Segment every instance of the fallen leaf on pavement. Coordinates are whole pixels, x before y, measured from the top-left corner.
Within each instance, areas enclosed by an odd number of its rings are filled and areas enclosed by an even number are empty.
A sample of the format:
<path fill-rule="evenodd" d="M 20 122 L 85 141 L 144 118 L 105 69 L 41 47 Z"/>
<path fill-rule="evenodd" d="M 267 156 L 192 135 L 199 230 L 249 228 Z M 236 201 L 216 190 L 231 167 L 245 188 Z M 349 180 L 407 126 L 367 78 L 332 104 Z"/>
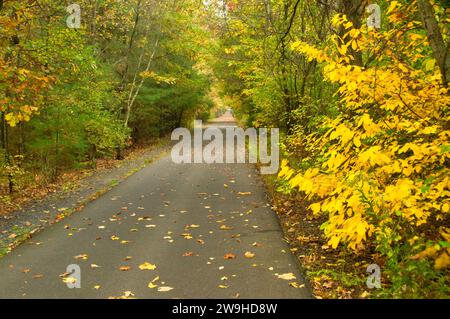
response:
<path fill-rule="evenodd" d="M 244 255 L 245 257 L 250 259 L 255 257 L 255 254 L 251 252 L 247 251 L 247 253 L 246 251 Z"/>
<path fill-rule="evenodd" d="M 149 281 L 148 288 L 153 289 L 159 286 L 155 285 L 157 284 L 153 284 L 159 280 L 159 276 L 155 277 L 150 283 Z"/>
<path fill-rule="evenodd" d="M 286 274 L 277 275 L 277 276 L 279 279 L 288 280 L 295 280 L 296 278 L 296 276 L 292 273 L 284 273 Z"/>
<path fill-rule="evenodd" d="M 295 288 L 304 288 L 305 286 L 306 285 L 302 284 L 301 285 L 296 282 L 293 282 L 289 283 L 289 285 Z"/>
<path fill-rule="evenodd" d="M 156 265 L 146 262 L 142 264 L 139 267 L 140 270 L 152 270 L 156 269 Z"/>
<path fill-rule="evenodd" d="M 124 297 L 129 298 L 129 297 L 133 297 L 135 295 L 130 291 L 125 291 L 124 293 Z"/>
<path fill-rule="evenodd" d="M 151 282 L 153 283 L 157 281 L 159 281 L 160 277 L 158 276 L 156 276 Z"/>
<path fill-rule="evenodd" d="M 72 277 L 65 277 L 64 279 L 63 277 L 63 281 L 64 283 L 75 284 L 77 281 L 77 279 Z"/>
<path fill-rule="evenodd" d="M 129 266 L 122 266 L 118 268 L 120 269 L 118 270 L 123 271 L 128 271 L 132 268 Z"/>
<path fill-rule="evenodd" d="M 182 236 L 186 239 L 192 239 L 193 238 L 191 234 L 189 233 L 184 233 L 180 235 Z"/>

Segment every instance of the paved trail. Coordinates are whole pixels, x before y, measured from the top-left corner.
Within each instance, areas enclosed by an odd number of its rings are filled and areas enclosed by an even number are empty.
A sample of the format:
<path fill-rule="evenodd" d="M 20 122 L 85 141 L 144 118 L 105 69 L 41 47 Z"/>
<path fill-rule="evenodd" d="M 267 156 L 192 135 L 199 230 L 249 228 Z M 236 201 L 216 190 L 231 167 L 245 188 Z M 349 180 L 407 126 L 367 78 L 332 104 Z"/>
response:
<path fill-rule="evenodd" d="M 0 298 L 102 298 L 127 296 L 139 298 L 310 298 L 308 288 L 294 288 L 288 283 L 296 282 L 300 287 L 304 283 L 295 260 L 284 241 L 281 229 L 276 216 L 269 207 L 262 183 L 255 168 L 246 164 L 231 164 L 209 165 L 205 164 L 175 165 L 169 155 L 141 170 L 101 197 L 87 205 L 85 209 L 46 229 L 0 260 Z M 81 289 L 69 289 L 60 276 L 69 264 L 78 264 L 81 269 Z M 139 266 L 146 262 L 155 265 L 155 270 L 140 270 Z M 289 280 L 281 279 L 276 275 L 294 274 L 297 279 Z M 247 258 L 243 255 L 248 251 L 254 254 L 254 258 Z M 225 254 L 233 254 L 235 259 L 224 259 Z M 148 287 L 149 282 L 156 278 L 153 289 Z M 172 287 L 170 291 L 157 291 L 162 287 Z M 119 270 L 129 266 L 130 270 Z"/>

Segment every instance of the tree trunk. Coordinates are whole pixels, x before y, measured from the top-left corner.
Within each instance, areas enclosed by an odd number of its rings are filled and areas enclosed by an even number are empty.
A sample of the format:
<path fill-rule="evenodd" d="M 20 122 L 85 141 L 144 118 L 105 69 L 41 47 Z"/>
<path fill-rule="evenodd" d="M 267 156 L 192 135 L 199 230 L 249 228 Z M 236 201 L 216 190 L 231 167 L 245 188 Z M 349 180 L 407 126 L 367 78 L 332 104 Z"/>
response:
<path fill-rule="evenodd" d="M 2 144 L 3 149 L 4 147 L 5 153 L 5 160 L 6 164 L 10 169 L 12 165 L 12 163 L 11 156 L 9 152 L 8 137 L 8 125 L 6 121 L 5 114 L 6 113 L 2 112 L 1 120 L 2 130 L 2 138 L 1 136 Z M 9 194 L 13 193 L 14 189 L 14 183 L 12 173 L 8 173 L 8 184 Z"/>
<path fill-rule="evenodd" d="M 448 87 L 448 83 L 450 80 L 450 55 L 448 54 L 450 45 L 450 42 L 445 43 L 437 21 L 435 17 L 434 10 L 429 0 L 417 0 L 417 3 L 424 27 L 435 58 L 438 64 L 442 77 L 443 86 Z"/>
<path fill-rule="evenodd" d="M 137 84 L 137 77 L 141 72 L 139 69 L 143 56 L 145 52 L 145 48 L 144 48 L 139 60 L 139 64 L 136 70 L 132 86 L 129 93 L 129 97 L 127 102 L 125 118 L 124 122 L 124 126 L 127 128 L 131 113 L 131 110 L 138 95 L 144 83 L 145 78 L 141 78 L 139 84 Z M 153 51 L 149 59 L 146 67 L 144 72 L 148 72 L 150 68 L 159 45 L 159 39 L 157 39 L 155 43 Z"/>
<path fill-rule="evenodd" d="M 369 1 L 366 0 L 341 0 L 339 4 L 339 13 L 345 14 L 348 20 L 353 23 L 353 28 L 360 28 L 362 25 L 362 18 L 366 7 Z M 350 47 L 347 49 L 353 58 L 353 64 L 360 66 L 363 66 L 362 52 L 357 52 Z M 344 35 L 345 31 L 342 26 L 339 32 L 341 37 Z"/>
<path fill-rule="evenodd" d="M 136 5 L 135 14 L 135 18 L 133 28 L 130 37 L 129 42 L 125 56 L 125 70 L 122 76 L 122 78 L 119 86 L 120 90 L 123 90 L 125 86 L 127 75 L 128 75 L 130 59 L 130 54 L 133 48 L 134 43 L 135 41 L 135 37 L 137 33 L 137 29 L 140 21 L 140 13 L 142 0 L 139 0 Z"/>

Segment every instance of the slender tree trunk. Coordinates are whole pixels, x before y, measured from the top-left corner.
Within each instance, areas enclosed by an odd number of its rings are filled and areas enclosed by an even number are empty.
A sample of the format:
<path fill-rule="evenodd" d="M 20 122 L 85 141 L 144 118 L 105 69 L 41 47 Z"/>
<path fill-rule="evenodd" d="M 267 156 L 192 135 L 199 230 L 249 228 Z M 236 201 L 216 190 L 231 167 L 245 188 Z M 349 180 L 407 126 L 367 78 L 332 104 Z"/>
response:
<path fill-rule="evenodd" d="M 140 19 L 140 15 L 142 0 L 138 0 L 135 11 L 135 18 L 132 31 L 131 32 L 129 43 L 127 49 L 125 56 L 125 69 L 122 75 L 122 79 L 118 87 L 120 91 L 124 90 L 127 77 L 129 70 L 130 55 L 133 48 L 134 43 Z M 116 160 L 122 160 L 124 159 L 122 147 L 120 144 L 116 148 Z M 129 125 L 128 124 L 128 120 L 129 116 L 130 115 L 126 115 L 125 126 Z M 128 114 L 128 102 L 126 108 L 126 113 Z M 123 113 L 123 109 L 119 114 L 122 115 Z"/>
<path fill-rule="evenodd" d="M 435 16 L 433 7 L 429 1 L 430 0 L 417 0 L 417 3 L 424 27 L 435 58 L 438 64 L 442 77 L 443 86 L 448 87 L 448 83 L 450 80 L 450 56 L 449 52 L 450 46 L 450 41 L 445 44 L 442 34 Z"/>
<path fill-rule="evenodd" d="M 142 87 L 145 80 L 146 79 L 142 78 L 139 84 L 136 83 L 138 74 L 140 73 L 140 69 L 137 69 L 135 74 L 134 79 L 131 90 L 130 92 L 126 110 L 126 114 L 124 123 L 125 127 L 128 126 L 129 118 L 130 118 L 131 110 L 138 95 Z M 149 58 L 147 65 L 144 71 L 144 72 L 148 72 L 152 63 L 158 47 L 159 43 L 159 39 L 157 39 L 155 43 L 153 51 L 150 57 Z M 141 54 L 140 63 L 141 63 L 142 56 Z"/>
<path fill-rule="evenodd" d="M 138 0 L 135 11 L 135 19 L 129 42 L 125 56 L 125 68 L 119 87 L 122 91 L 124 89 L 129 69 L 129 64 L 130 54 L 133 48 L 134 43 L 138 25 L 139 25 L 140 17 L 140 13 L 142 0 Z"/>
<path fill-rule="evenodd" d="M 2 112 L 1 120 L 2 130 L 2 145 L 5 151 L 5 160 L 6 164 L 10 169 L 13 164 L 12 158 L 10 152 L 9 147 L 8 124 L 5 117 L 8 110 L 8 106 L 5 111 L 6 112 Z M 13 193 L 14 189 L 14 182 L 12 172 L 8 172 L 8 185 L 9 193 Z M 17 35 L 13 35 L 10 40 L 12 45 L 18 45 L 20 41 Z M 3 60 L 6 62 L 10 61 L 12 57 L 12 53 L 8 51 L 5 55 Z M 5 94 L 8 97 L 13 96 L 11 91 L 7 86 Z M 3 7 L 3 1 L 0 0 L 0 11 Z M 16 19 L 16 15 L 14 13 L 13 17 Z"/>
<path fill-rule="evenodd" d="M 57 113 L 57 117 L 56 122 L 57 120 L 56 127 L 55 146 L 55 160 L 53 173 L 52 180 L 55 181 L 59 173 L 58 167 L 59 163 L 59 159 L 60 135 L 60 113 L 58 108 Z"/>
<path fill-rule="evenodd" d="M 97 16 L 99 3 L 98 0 L 95 0 L 95 2 L 93 10 L 93 15 L 91 27 L 91 33 L 94 39 L 96 37 L 97 29 L 97 20 L 96 22 Z"/>
<path fill-rule="evenodd" d="M 25 154 L 25 145 L 24 147 L 25 141 L 25 134 L 24 123 L 22 122 L 20 122 L 18 126 L 19 133 L 18 131 L 19 136 L 18 153 L 18 155 L 22 155 Z"/>
<path fill-rule="evenodd" d="M 1 148 L 5 150 L 6 150 L 6 142 L 4 137 L 5 131 L 5 124 L 4 126 L 5 121 L 4 116 L 4 112 L 0 112 L 0 138 Z"/>
<path fill-rule="evenodd" d="M 6 121 L 5 114 L 3 111 L 1 116 L 2 134 L 2 147 L 4 148 L 5 154 L 5 160 L 6 164 L 9 168 L 12 166 L 12 162 L 11 157 L 9 150 L 8 135 L 8 125 Z M 9 172 L 8 175 L 8 189 L 10 194 L 14 192 L 14 184 L 13 177 L 11 172 Z"/>

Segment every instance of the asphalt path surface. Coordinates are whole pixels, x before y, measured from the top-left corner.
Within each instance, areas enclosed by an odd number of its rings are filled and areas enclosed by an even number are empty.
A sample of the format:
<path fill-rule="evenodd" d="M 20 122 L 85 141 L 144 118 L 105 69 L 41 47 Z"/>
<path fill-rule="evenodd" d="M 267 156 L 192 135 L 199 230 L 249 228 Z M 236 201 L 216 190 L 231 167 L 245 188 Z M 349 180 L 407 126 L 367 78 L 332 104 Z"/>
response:
<path fill-rule="evenodd" d="M 0 260 L 0 298 L 236 298 L 310 298 L 310 291 L 305 285 L 296 260 L 285 241 L 277 216 L 271 209 L 257 169 L 251 164 L 174 164 L 169 155 L 136 173 L 96 200 L 88 204 L 83 210 L 44 230 Z M 81 273 L 67 274 L 68 265 L 78 265 Z M 225 122 L 230 126 L 230 115 L 213 123 L 219 127 Z M 78 286 L 82 288 L 69 288 L 67 284 Z"/>

